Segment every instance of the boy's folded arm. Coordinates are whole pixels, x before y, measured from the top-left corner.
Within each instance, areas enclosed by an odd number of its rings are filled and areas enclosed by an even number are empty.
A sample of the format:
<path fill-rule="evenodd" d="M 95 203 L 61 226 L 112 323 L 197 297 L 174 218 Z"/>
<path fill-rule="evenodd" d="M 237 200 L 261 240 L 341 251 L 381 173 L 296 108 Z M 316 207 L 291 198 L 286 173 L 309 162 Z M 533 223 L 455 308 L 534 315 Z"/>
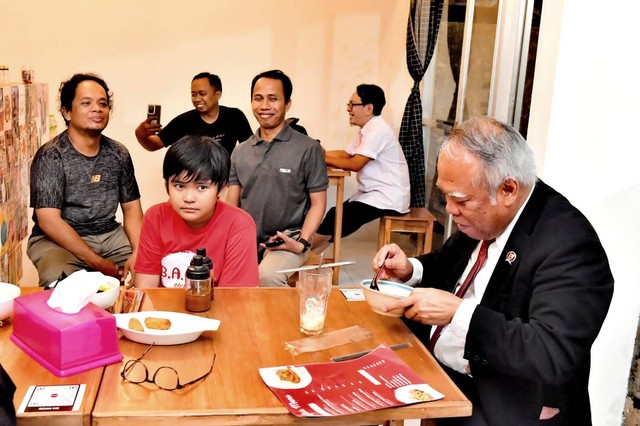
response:
<path fill-rule="evenodd" d="M 160 275 L 154 275 L 141 273 L 137 272 L 135 278 L 135 288 L 154 288 L 159 287 L 160 283 Z"/>

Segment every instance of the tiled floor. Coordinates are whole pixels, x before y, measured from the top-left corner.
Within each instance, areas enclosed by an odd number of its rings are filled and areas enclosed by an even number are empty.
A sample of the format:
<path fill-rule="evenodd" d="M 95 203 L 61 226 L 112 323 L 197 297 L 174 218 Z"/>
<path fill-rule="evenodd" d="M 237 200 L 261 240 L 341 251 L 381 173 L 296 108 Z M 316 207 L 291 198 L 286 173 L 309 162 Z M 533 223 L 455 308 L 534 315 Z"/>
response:
<path fill-rule="evenodd" d="M 373 274 L 373 270 L 371 264 L 373 258 L 377 251 L 377 242 L 365 240 L 351 240 L 347 238 L 342 241 L 341 252 L 341 261 L 355 261 L 355 265 L 348 265 L 340 268 L 339 286 L 357 286 L 361 280 L 371 278 Z"/>
<path fill-rule="evenodd" d="M 341 268 L 339 278 L 339 286 L 358 286 L 361 280 L 372 278 L 374 273 L 372 266 L 372 261 L 377 251 L 377 234 L 371 236 L 367 233 L 365 236 L 357 235 L 343 239 L 341 243 L 341 248 L 340 261 L 355 261 L 355 265 L 348 265 Z M 411 256 L 415 250 L 415 244 L 411 239 L 409 235 L 394 234 L 392 241 L 398 244 L 403 250 Z M 332 246 L 328 246 L 326 253 L 330 253 Z"/>

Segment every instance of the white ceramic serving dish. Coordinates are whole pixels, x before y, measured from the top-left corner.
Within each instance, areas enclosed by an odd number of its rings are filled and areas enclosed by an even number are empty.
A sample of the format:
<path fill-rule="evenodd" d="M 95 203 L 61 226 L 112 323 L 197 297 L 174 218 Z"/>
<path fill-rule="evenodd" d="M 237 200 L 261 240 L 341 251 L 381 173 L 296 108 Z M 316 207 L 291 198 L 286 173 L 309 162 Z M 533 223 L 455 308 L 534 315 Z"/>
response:
<path fill-rule="evenodd" d="M 145 344 L 168 345 L 174 345 L 192 342 L 198 338 L 205 331 L 216 331 L 219 327 L 220 321 L 215 319 L 207 318 L 189 314 L 165 311 L 145 311 L 141 312 L 122 314 L 115 314 L 117 326 L 126 338 L 136 342 Z M 171 327 L 167 330 L 161 330 L 149 329 L 145 326 L 144 321 L 146 317 L 163 318 L 171 320 Z M 139 320 L 145 330 L 144 332 L 137 331 L 129 329 L 129 319 L 134 318 Z"/>
<path fill-rule="evenodd" d="M 20 288 L 13 284 L 8 283 L 0 282 L 0 321 L 1 321 L 9 317 L 13 312 L 13 300 L 20 295 Z"/>
<path fill-rule="evenodd" d="M 373 311 L 382 315 L 397 317 L 401 317 L 407 308 L 400 308 L 387 312 L 382 310 L 383 307 L 397 300 L 408 296 L 413 291 L 412 287 L 402 284 L 389 281 L 378 280 L 379 291 L 370 288 L 371 279 L 361 280 L 361 286 L 363 289 L 365 299 Z"/>

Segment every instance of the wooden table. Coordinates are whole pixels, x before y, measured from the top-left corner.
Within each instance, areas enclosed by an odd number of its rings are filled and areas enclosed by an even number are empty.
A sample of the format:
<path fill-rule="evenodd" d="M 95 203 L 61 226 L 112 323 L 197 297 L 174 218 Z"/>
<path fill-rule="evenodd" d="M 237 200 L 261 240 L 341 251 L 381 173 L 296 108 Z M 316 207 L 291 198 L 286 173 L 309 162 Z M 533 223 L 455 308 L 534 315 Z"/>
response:
<path fill-rule="evenodd" d="M 336 262 L 340 262 L 340 251 L 342 227 L 344 188 L 344 178 L 351 175 L 350 171 L 340 169 L 328 168 L 327 171 L 329 179 L 329 185 L 336 185 L 336 193 L 335 218 L 334 233 L 333 252 L 331 258 L 325 258 L 325 263 Z M 336 285 L 339 283 L 339 277 L 340 267 L 333 267 L 333 284 Z"/>
<path fill-rule="evenodd" d="M 292 288 L 216 288 L 213 308 L 203 315 L 219 319 L 222 324 L 217 332 L 204 332 L 195 342 L 174 346 L 154 346 L 142 360 L 151 372 L 163 365 L 172 366 L 177 370 L 183 383 L 198 377 L 208 370 L 213 352 L 217 354 L 214 370 L 206 379 L 188 388 L 172 392 L 161 390 L 150 384 L 138 385 L 123 381 L 120 376 L 122 364 L 107 365 L 93 412 L 92 424 L 97 426 L 150 424 L 159 425 L 190 424 L 196 425 L 305 424 L 357 425 L 378 424 L 390 419 L 425 418 L 467 416 L 471 414 L 471 404 L 446 375 L 423 346 L 399 319 L 372 313 L 365 301 L 347 302 L 338 288 L 334 288 L 330 298 L 325 331 L 330 331 L 358 325 L 370 331 L 373 337 L 326 350 L 294 356 L 284 349 L 284 342 L 305 338 L 299 331 L 299 308 L 297 291 Z M 375 348 L 382 343 L 391 345 L 409 341 L 413 346 L 396 352 L 420 377 L 446 396 L 442 400 L 346 416 L 308 419 L 292 416 L 260 378 L 259 368 L 274 366 L 329 361 L 331 357 Z M 147 299 L 155 310 L 183 311 L 184 303 L 183 291 L 176 289 L 147 289 Z M 120 347 L 126 361 L 140 356 L 148 346 L 130 341 L 122 337 Z"/>
<path fill-rule="evenodd" d="M 10 321 L 7 325 L 0 327 L 0 361 L 17 388 L 14 397 L 14 405 L 17 411 L 27 392 L 30 385 L 38 385 L 87 384 L 80 411 L 52 412 L 26 413 L 18 414 L 18 422 L 19 426 L 28 425 L 67 426 L 91 424 L 91 413 L 98 391 L 104 368 L 98 368 L 64 378 L 57 377 L 43 367 L 9 340 L 13 327 Z M 38 287 L 22 287 L 22 295 L 42 290 Z"/>

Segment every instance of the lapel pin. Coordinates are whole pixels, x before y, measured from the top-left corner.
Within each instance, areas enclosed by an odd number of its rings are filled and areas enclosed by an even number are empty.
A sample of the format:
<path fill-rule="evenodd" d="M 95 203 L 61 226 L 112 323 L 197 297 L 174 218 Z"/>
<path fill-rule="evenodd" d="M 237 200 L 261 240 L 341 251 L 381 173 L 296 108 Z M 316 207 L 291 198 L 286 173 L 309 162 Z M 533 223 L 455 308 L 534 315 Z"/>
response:
<path fill-rule="evenodd" d="M 516 260 L 517 256 L 515 252 L 513 251 L 509 251 L 506 256 L 505 260 L 511 265 Z"/>

